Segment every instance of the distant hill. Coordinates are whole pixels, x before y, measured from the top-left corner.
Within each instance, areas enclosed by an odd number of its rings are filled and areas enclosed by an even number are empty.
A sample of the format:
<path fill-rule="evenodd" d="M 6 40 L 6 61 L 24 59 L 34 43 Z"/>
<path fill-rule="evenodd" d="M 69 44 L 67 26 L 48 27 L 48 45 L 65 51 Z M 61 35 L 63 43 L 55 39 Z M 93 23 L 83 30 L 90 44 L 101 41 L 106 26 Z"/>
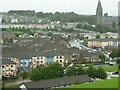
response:
<path fill-rule="evenodd" d="M 33 10 L 34 11 L 30 10 L 11 10 L 6 13 L 13 15 L 11 14 L 14 14 L 26 16 L 34 16 L 35 15 L 35 11 Z"/>
<path fill-rule="evenodd" d="M 90 24 L 95 24 L 96 22 L 96 16 L 94 15 L 88 15 L 90 16 L 86 15 L 80 15 L 73 12 L 67 12 L 63 13 L 57 12 L 53 14 L 54 13 L 46 13 L 40 12 L 36 12 L 33 10 L 11 10 L 8 12 L 7 13 L 12 15 L 13 14 L 27 16 L 33 16 L 41 18 L 46 18 L 53 21 L 69 22 L 88 22 Z"/>

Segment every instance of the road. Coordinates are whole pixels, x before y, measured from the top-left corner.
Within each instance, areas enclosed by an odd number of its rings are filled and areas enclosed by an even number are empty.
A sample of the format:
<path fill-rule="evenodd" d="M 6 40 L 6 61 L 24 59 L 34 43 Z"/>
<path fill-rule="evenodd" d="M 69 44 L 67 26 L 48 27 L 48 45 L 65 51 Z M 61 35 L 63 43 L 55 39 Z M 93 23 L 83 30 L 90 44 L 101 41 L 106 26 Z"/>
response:
<path fill-rule="evenodd" d="M 105 67 L 110 65 L 107 64 L 103 64 L 105 65 L 95 65 L 92 67 Z M 84 66 L 86 67 L 82 67 L 84 68 L 88 68 L 90 66 Z M 118 64 L 114 64 L 113 66 L 117 65 Z"/>
<path fill-rule="evenodd" d="M 12 85 L 19 84 L 23 83 L 23 79 L 19 79 L 18 81 L 6 83 L 5 85 L 7 86 L 8 85 Z M 24 80 L 24 84 L 26 82 L 30 82 L 32 80 L 27 79 L 29 80 Z"/>

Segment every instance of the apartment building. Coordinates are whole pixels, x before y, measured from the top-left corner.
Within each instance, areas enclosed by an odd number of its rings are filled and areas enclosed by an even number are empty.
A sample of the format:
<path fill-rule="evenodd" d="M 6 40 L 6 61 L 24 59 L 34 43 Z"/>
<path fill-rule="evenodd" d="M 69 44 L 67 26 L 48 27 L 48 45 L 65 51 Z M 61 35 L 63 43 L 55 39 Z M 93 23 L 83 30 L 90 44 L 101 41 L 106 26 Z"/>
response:
<path fill-rule="evenodd" d="M 16 72 L 17 70 L 16 65 L 17 64 L 9 59 L 2 59 L 2 75 L 6 77 L 15 76 L 16 76 Z"/>

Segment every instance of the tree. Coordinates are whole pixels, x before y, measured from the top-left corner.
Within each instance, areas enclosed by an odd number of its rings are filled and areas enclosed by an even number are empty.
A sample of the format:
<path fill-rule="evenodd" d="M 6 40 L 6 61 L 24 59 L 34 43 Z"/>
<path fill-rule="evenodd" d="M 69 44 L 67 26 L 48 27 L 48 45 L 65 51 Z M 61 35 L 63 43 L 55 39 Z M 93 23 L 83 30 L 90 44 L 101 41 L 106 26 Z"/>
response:
<path fill-rule="evenodd" d="M 2 82 L 2 89 L 0 90 L 6 90 L 5 87 L 5 82 L 2 81 L 1 84 Z M 0 88 L 1 88 L 1 87 L 0 86 Z"/>
<path fill-rule="evenodd" d="M 51 79 L 54 78 L 63 77 L 64 73 L 63 68 L 60 64 L 56 63 L 52 64 L 47 65 L 49 66 L 44 67 L 40 67 L 34 68 L 30 74 L 30 79 L 34 81 L 47 79 Z"/>
<path fill-rule="evenodd" d="M 118 57 L 117 62 L 119 65 L 120 63 L 120 59 Z"/>
<path fill-rule="evenodd" d="M 72 76 L 76 75 L 76 70 L 74 66 L 71 67 L 70 67 L 66 70 L 66 74 L 64 75 L 68 76 Z"/>
<path fill-rule="evenodd" d="M 96 39 L 99 39 L 100 37 L 100 35 L 96 35 Z"/>
<path fill-rule="evenodd" d="M 82 75 L 86 73 L 84 69 L 81 67 L 80 67 L 76 69 L 76 74 L 78 75 Z"/>
<path fill-rule="evenodd" d="M 110 32 L 117 32 L 117 30 L 108 26 L 102 25 L 96 25 L 96 26 L 93 30 L 101 33 Z"/>
<path fill-rule="evenodd" d="M 23 80 L 24 83 L 24 79 L 27 79 L 28 77 L 28 72 L 22 72 L 21 76 Z"/>
<path fill-rule="evenodd" d="M 99 67 L 96 71 L 96 78 L 105 79 L 107 78 L 107 74 L 104 70 L 103 68 Z"/>
<path fill-rule="evenodd" d="M 100 52 L 99 57 L 101 60 L 105 60 L 106 58 L 106 57 L 102 52 L 101 54 Z"/>
<path fill-rule="evenodd" d="M 76 28 L 78 28 L 83 29 L 83 25 L 81 24 L 77 24 Z"/>
<path fill-rule="evenodd" d="M 112 24 L 112 28 L 114 28 L 115 30 L 116 26 L 116 24 L 113 20 Z"/>
<path fill-rule="evenodd" d="M 85 23 L 84 28 L 84 29 L 89 30 L 93 30 L 94 27 L 90 25 L 86 25 Z"/>
<path fill-rule="evenodd" d="M 34 68 L 30 74 L 30 80 L 37 81 L 37 80 L 41 80 L 42 79 L 41 74 L 40 70 L 41 72 L 41 68 L 39 67 L 35 68 Z"/>
<path fill-rule="evenodd" d="M 86 72 L 89 77 L 94 78 L 96 77 L 96 70 L 93 66 L 89 66 L 89 67 Z"/>
<path fill-rule="evenodd" d="M 88 40 L 84 40 L 83 44 L 84 46 L 88 46 Z"/>
<path fill-rule="evenodd" d="M 110 57 L 114 58 L 119 56 L 117 55 L 119 54 L 118 51 L 120 50 L 116 49 L 113 49 L 110 55 Z"/>
<path fill-rule="evenodd" d="M 51 36 L 53 35 L 53 34 L 51 32 L 46 35 Z"/>
<path fill-rule="evenodd" d="M 108 13 L 104 13 L 104 17 L 108 17 Z"/>
<path fill-rule="evenodd" d="M 120 58 L 117 58 L 118 69 L 120 70 Z"/>

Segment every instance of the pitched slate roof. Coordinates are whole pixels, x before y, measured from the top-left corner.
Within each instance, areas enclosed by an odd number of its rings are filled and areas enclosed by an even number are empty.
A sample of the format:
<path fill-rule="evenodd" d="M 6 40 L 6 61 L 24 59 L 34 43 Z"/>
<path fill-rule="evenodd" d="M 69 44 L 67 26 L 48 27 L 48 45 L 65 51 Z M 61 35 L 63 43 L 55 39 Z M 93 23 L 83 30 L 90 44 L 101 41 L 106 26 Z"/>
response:
<path fill-rule="evenodd" d="M 107 38 L 109 39 L 92 39 L 88 41 L 94 41 L 105 42 L 112 41 L 117 42 L 119 40 L 117 39 L 111 39 Z"/>
<path fill-rule="evenodd" d="M 17 64 L 15 62 L 10 60 L 11 59 L 2 59 L 2 64 Z"/>
<path fill-rule="evenodd" d="M 26 88 L 44 88 L 57 87 L 66 85 L 70 85 L 73 84 L 74 81 L 79 80 L 80 80 L 81 83 L 90 82 L 92 81 L 90 77 L 87 76 L 89 75 L 80 75 L 76 76 L 67 76 L 60 78 L 52 79 L 48 80 L 34 81 L 36 82 L 27 83 L 25 84 Z"/>

